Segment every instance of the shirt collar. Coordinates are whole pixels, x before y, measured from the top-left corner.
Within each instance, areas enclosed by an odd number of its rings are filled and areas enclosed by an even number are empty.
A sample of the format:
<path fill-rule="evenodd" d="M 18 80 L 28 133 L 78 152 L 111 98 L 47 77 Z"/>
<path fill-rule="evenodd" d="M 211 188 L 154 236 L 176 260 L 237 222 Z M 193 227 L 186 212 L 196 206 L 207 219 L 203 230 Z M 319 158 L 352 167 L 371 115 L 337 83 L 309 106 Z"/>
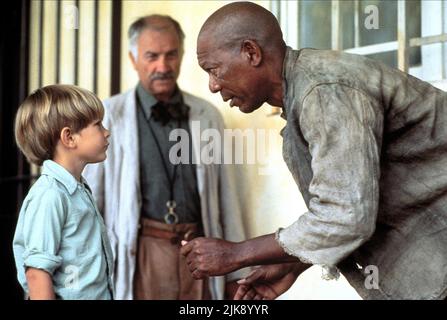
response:
<path fill-rule="evenodd" d="M 139 82 L 136 89 L 137 95 L 138 100 L 142 107 L 145 116 L 149 121 L 151 114 L 151 110 L 158 102 L 158 100 L 142 86 L 141 82 Z M 184 105 L 183 101 L 183 97 L 180 89 L 176 86 L 174 93 L 167 103 L 172 104 L 179 104 Z"/>
<path fill-rule="evenodd" d="M 288 79 L 293 75 L 293 65 L 294 65 L 296 61 L 294 61 L 293 57 L 293 50 L 291 47 L 287 46 L 284 58 L 283 65 L 282 73 L 283 81 L 283 97 L 286 98 L 287 96 L 288 87 L 288 83 L 292 83 L 291 82 L 292 79 Z M 281 117 L 285 119 L 287 119 L 286 106 L 282 107 L 282 112 Z"/>
<path fill-rule="evenodd" d="M 77 188 L 79 184 L 84 184 L 88 189 L 89 187 L 84 179 L 81 175 L 81 182 L 78 182 L 72 174 L 67 171 L 64 167 L 57 163 L 51 160 L 45 160 L 43 163 L 42 175 L 46 175 L 51 177 L 55 179 L 61 183 L 66 188 L 70 195 L 74 193 Z"/>

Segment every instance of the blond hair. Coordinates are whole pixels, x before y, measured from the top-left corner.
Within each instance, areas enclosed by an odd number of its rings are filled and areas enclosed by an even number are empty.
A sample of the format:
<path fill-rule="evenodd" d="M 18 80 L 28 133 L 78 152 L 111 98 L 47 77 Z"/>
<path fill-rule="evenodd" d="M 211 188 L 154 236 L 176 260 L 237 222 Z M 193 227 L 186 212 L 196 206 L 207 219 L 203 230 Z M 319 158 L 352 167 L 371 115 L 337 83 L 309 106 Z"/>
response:
<path fill-rule="evenodd" d="M 102 119 L 104 115 L 104 109 L 102 103 L 94 94 L 87 90 L 73 85 L 50 85 L 36 90 L 27 97 L 18 109 L 15 121 L 15 136 L 17 144 L 28 160 L 30 162 L 40 166 L 46 159 L 52 159 L 57 144 L 60 138 L 60 133 L 64 127 L 68 127 L 75 133 L 88 126 L 91 122 Z"/>

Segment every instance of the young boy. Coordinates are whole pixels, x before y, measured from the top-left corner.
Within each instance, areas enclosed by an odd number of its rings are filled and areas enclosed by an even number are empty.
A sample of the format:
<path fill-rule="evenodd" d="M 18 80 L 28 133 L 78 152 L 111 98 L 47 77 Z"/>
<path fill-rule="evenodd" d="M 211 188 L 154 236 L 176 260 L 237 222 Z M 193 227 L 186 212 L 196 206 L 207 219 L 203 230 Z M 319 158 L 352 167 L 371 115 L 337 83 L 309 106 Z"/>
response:
<path fill-rule="evenodd" d="M 99 162 L 105 160 L 110 133 L 102 125 L 104 110 L 100 101 L 95 95 L 84 89 L 70 85 L 52 85 L 37 90 L 27 97 L 17 112 L 15 130 L 17 144 L 29 161 L 43 167 L 41 176 L 33 185 L 23 203 L 20 213 L 13 242 L 13 247 L 19 282 L 31 299 L 113 299 L 112 264 L 112 253 L 103 220 L 96 207 L 89 188 L 81 174 L 86 164 Z"/>

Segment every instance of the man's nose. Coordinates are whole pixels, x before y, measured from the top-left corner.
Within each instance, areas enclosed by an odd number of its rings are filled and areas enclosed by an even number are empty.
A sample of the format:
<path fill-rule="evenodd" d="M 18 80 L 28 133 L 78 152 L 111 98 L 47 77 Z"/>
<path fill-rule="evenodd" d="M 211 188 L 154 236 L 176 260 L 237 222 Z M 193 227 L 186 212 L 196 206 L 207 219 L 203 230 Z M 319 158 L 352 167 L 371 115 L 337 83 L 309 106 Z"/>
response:
<path fill-rule="evenodd" d="M 165 57 L 161 57 L 157 60 L 156 71 L 161 73 L 170 71 L 170 68 L 167 59 Z"/>
<path fill-rule="evenodd" d="M 217 83 L 212 75 L 210 75 L 209 78 L 209 89 L 212 93 L 216 93 L 220 91 L 222 89 L 220 85 Z"/>
<path fill-rule="evenodd" d="M 106 138 L 108 138 L 112 135 L 111 134 L 110 130 L 109 130 L 105 128 L 104 129 L 104 133 Z"/>

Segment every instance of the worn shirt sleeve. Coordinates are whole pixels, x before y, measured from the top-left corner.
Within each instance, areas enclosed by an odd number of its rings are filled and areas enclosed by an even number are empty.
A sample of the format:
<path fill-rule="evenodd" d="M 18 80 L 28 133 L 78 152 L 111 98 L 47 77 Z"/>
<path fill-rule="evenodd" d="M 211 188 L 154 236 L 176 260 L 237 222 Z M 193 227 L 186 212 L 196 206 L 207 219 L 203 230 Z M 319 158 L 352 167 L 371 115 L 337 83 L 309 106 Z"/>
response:
<path fill-rule="evenodd" d="M 324 84 L 316 87 L 305 97 L 299 117 L 302 134 L 307 142 L 311 158 L 312 177 L 309 188 L 310 199 L 308 205 L 308 211 L 290 226 L 277 232 L 277 240 L 286 252 L 297 257 L 305 263 L 317 264 L 329 267 L 335 266 L 368 239 L 374 233 L 378 207 L 379 159 L 382 117 L 375 108 L 375 102 L 360 91 L 338 84 Z"/>
<path fill-rule="evenodd" d="M 62 262 L 62 257 L 58 255 L 62 234 L 63 227 L 65 223 L 67 209 L 64 203 L 62 194 L 55 190 L 48 190 L 30 201 L 25 212 L 23 230 L 25 251 L 23 253 L 24 267 L 31 267 L 44 270 L 52 275 Z"/>

